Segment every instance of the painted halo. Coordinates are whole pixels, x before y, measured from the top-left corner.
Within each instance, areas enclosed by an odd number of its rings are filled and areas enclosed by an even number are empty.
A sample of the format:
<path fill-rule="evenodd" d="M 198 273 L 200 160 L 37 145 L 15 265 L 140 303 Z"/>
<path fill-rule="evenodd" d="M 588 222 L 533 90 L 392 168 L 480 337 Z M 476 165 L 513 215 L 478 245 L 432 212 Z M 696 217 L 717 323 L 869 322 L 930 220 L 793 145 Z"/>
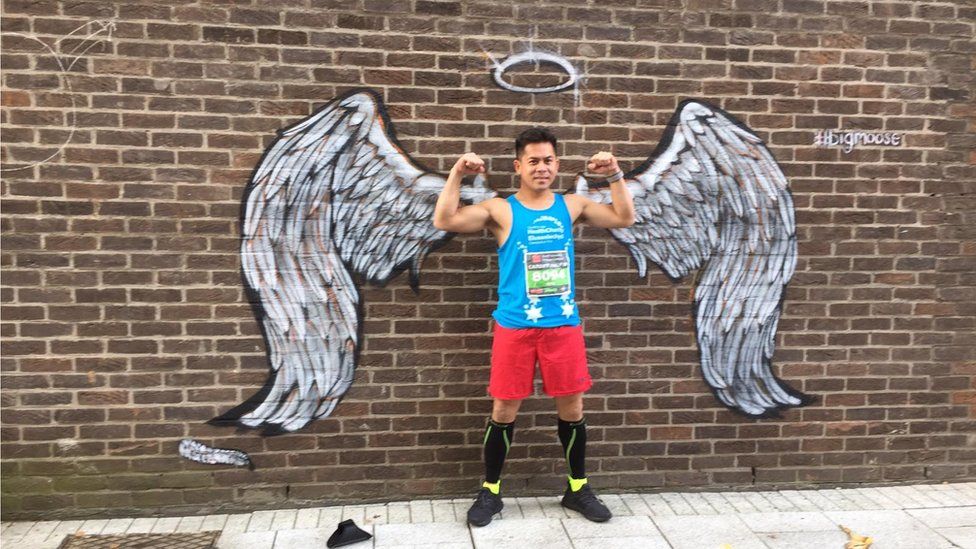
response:
<path fill-rule="evenodd" d="M 500 63 L 497 63 L 492 73 L 493 79 L 498 86 L 510 91 L 525 93 L 543 93 L 556 92 L 575 87 L 580 78 L 576 68 L 566 59 L 552 53 L 528 51 L 510 56 Z M 503 75 L 510 69 L 516 66 L 533 62 L 543 62 L 552 64 L 562 69 L 568 77 L 566 81 L 554 86 L 536 87 L 527 87 L 514 85 L 504 80 Z"/>

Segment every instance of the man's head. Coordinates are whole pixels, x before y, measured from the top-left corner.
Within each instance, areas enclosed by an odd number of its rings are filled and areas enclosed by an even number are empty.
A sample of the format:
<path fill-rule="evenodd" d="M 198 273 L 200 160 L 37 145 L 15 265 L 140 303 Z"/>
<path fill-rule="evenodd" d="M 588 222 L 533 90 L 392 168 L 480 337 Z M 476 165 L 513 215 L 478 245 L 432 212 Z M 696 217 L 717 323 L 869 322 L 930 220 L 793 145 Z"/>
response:
<path fill-rule="evenodd" d="M 546 128 L 535 127 L 524 131 L 516 138 L 515 145 L 516 158 L 513 165 L 520 178 L 520 185 L 536 191 L 541 191 L 549 188 L 555 180 L 560 165 L 556 154 L 557 138 Z"/>

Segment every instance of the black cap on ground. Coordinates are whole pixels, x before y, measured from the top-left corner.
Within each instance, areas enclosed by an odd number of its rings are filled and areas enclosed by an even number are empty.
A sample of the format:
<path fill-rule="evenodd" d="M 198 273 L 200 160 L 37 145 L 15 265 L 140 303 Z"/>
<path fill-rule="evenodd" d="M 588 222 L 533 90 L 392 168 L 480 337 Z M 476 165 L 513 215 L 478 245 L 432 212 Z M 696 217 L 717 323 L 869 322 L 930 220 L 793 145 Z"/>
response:
<path fill-rule="evenodd" d="M 359 528 L 352 519 L 348 519 L 339 523 L 336 530 L 327 541 L 327 547 L 331 548 L 344 546 L 370 539 L 372 535 Z"/>

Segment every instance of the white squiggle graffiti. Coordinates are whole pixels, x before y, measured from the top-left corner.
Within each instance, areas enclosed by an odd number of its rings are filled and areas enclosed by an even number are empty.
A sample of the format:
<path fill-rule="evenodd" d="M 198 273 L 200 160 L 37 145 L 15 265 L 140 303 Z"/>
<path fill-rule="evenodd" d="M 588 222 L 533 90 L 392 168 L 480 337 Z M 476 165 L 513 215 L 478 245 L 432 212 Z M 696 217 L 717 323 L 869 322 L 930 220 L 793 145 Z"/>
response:
<path fill-rule="evenodd" d="M 75 63 L 91 49 L 100 42 L 92 40 L 99 35 L 107 32 L 109 42 L 112 38 L 112 33 L 115 29 L 115 21 L 99 21 L 83 24 L 54 43 L 53 47 L 36 37 L 19 33 L 8 33 L 13 36 L 17 36 L 38 42 L 49 52 L 59 68 L 63 86 L 71 98 L 70 122 L 68 135 L 52 154 L 45 158 L 30 164 L 13 168 L 0 168 L 1 172 L 8 172 L 28 169 L 43 164 L 60 154 L 68 143 L 70 143 L 76 130 L 75 123 L 77 119 L 77 103 L 68 76 Z M 86 36 L 67 54 L 61 55 L 57 53 L 56 48 L 63 40 L 70 38 L 91 24 L 96 29 Z"/>
<path fill-rule="evenodd" d="M 183 439 L 180 443 L 178 451 L 181 457 L 193 461 L 206 464 L 224 464 L 242 467 L 247 467 L 253 471 L 254 465 L 249 456 L 243 451 L 232 449 L 214 448 L 192 439 Z"/>

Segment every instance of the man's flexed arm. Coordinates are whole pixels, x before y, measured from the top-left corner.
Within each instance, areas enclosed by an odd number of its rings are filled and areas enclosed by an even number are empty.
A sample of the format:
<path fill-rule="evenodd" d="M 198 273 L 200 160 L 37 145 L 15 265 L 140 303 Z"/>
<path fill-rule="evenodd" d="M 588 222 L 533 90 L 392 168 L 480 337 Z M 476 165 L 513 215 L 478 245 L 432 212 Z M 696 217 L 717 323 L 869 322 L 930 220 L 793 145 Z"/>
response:
<path fill-rule="evenodd" d="M 587 166 L 591 172 L 607 176 L 610 183 L 611 199 L 611 205 L 600 204 L 585 198 L 582 216 L 587 223 L 594 226 L 604 228 L 620 228 L 627 227 L 633 224 L 635 220 L 635 210 L 631 194 L 627 188 L 623 178 L 623 174 L 618 165 L 616 158 L 610 152 L 599 152 L 590 159 Z"/>
<path fill-rule="evenodd" d="M 460 183 L 465 176 L 485 173 L 485 164 L 475 153 L 466 153 L 459 158 L 451 170 L 443 190 L 439 196 L 434 210 L 433 223 L 437 229 L 451 232 L 466 233 L 483 230 L 490 218 L 490 212 L 481 204 L 459 207 L 460 197 Z"/>

